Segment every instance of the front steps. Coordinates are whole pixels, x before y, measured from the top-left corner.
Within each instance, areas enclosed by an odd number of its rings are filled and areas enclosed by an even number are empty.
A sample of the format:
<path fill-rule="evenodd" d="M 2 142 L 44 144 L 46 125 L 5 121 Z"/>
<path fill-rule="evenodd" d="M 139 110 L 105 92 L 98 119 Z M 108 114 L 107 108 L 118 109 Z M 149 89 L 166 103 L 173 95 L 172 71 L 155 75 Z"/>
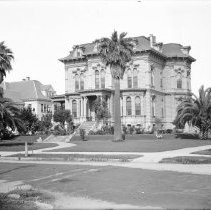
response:
<path fill-rule="evenodd" d="M 76 135 L 79 135 L 80 133 L 80 129 L 84 129 L 87 136 L 89 132 L 90 131 L 95 127 L 96 123 L 95 121 L 85 121 L 85 123 L 84 121 L 78 129 L 76 133 Z"/>

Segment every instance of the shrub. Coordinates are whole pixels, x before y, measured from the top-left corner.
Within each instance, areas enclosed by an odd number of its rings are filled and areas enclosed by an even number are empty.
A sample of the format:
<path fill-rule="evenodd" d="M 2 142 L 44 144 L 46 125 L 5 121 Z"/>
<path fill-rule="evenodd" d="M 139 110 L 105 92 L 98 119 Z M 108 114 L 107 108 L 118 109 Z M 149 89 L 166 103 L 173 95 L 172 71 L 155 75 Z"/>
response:
<path fill-rule="evenodd" d="M 62 127 L 60 125 L 56 125 L 54 128 L 53 134 L 56 135 L 66 135 L 66 130 Z"/>
<path fill-rule="evenodd" d="M 86 133 L 84 129 L 80 129 L 80 134 L 81 140 L 85 140 L 85 133 Z"/>

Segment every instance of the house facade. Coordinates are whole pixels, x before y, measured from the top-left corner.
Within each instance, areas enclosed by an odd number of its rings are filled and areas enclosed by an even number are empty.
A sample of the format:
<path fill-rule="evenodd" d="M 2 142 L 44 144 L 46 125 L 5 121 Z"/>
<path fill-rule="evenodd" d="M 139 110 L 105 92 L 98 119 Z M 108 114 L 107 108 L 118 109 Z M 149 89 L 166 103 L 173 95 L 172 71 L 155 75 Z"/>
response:
<path fill-rule="evenodd" d="M 163 128 L 170 129 L 174 126 L 172 123 L 176 115 L 176 109 L 182 98 L 186 97 L 191 95 L 191 64 L 196 60 L 189 55 L 190 46 L 183 46 L 179 44 L 172 43 L 166 44 L 156 42 L 156 37 L 152 35 L 148 37 L 143 36 L 135 37 L 137 43 L 132 61 L 128 64 L 123 78 L 120 83 L 121 99 L 121 112 L 122 124 L 127 125 L 140 125 L 148 130 L 154 125 L 156 117 L 161 119 Z M 95 121 L 95 114 L 93 106 L 94 100 L 98 97 L 104 97 L 107 102 L 108 108 L 111 115 L 110 121 L 113 122 L 113 120 L 114 88 L 109 67 L 105 67 L 98 55 L 96 43 L 89 43 L 88 44 L 76 45 L 67 57 L 59 60 L 64 63 L 65 69 L 65 108 L 70 109 L 76 123 L 81 123 L 88 120 Z"/>
<path fill-rule="evenodd" d="M 33 113 L 40 119 L 45 115 L 51 113 L 53 110 L 53 102 L 51 98 L 55 95 L 55 91 L 51 85 L 44 85 L 40 83 L 40 82 L 36 80 L 31 80 L 28 76 L 27 78 L 22 80 L 23 81 L 11 82 L 3 82 L 2 86 L 3 88 L 3 97 L 8 98 L 10 98 L 13 102 L 15 104 L 21 107 L 29 107 L 31 108 Z"/>

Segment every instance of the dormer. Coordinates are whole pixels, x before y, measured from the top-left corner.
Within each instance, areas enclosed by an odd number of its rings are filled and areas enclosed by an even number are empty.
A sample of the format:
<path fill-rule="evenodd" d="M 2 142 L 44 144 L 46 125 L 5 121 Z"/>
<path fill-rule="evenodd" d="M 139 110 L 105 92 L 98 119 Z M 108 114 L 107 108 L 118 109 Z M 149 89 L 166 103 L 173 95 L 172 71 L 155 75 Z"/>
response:
<path fill-rule="evenodd" d="M 181 50 L 185 55 L 189 55 L 189 53 L 191 49 L 191 47 L 189 46 L 183 46 L 181 49 Z"/>
<path fill-rule="evenodd" d="M 73 46 L 73 56 L 76 57 L 82 57 L 83 55 L 84 48 L 78 45 L 74 45 L 76 46 Z"/>

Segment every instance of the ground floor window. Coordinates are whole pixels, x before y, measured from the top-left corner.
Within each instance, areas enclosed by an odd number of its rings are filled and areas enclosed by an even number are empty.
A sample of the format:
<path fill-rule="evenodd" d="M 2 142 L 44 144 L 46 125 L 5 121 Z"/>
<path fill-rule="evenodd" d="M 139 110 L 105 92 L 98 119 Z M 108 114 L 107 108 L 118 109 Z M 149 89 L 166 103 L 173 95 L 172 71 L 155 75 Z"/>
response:
<path fill-rule="evenodd" d="M 127 97 L 126 102 L 126 113 L 128 116 L 132 115 L 131 102 L 131 98 L 129 97 Z"/>
<path fill-rule="evenodd" d="M 137 96 L 135 99 L 135 114 L 137 115 L 141 115 L 141 102 L 140 97 Z"/>
<path fill-rule="evenodd" d="M 77 118 L 77 104 L 76 100 L 73 100 L 72 103 L 72 114 L 74 118 Z"/>

